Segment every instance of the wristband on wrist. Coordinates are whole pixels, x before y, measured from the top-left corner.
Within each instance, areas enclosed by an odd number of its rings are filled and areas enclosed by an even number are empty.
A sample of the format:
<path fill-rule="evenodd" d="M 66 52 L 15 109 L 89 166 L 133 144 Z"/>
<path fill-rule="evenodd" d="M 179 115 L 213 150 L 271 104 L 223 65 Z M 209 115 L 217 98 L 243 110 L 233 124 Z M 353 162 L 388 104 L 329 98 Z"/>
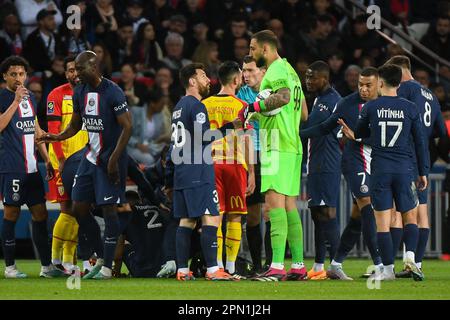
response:
<path fill-rule="evenodd" d="M 250 104 L 249 103 L 248 111 L 251 112 L 256 112 L 258 113 L 265 110 L 265 108 L 264 104 L 262 100 L 258 101 L 256 101 Z"/>

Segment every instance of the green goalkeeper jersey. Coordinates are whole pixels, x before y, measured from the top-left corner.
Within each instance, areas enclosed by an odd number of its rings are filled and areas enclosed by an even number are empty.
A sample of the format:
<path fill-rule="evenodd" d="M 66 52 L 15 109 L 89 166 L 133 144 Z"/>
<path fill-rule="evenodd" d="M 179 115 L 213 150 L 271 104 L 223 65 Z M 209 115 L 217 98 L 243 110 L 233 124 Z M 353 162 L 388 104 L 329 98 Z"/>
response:
<path fill-rule="evenodd" d="M 299 134 L 299 130 L 301 115 L 302 100 L 304 96 L 302 89 L 300 80 L 296 72 L 286 60 L 281 58 L 274 61 L 267 70 L 260 86 L 260 91 L 267 89 L 271 89 L 273 93 L 282 88 L 290 88 L 290 102 L 282 107 L 282 111 L 274 116 L 260 116 L 260 127 L 261 147 L 262 151 L 275 151 L 302 154 L 302 145 Z M 276 137 L 278 131 L 278 140 Z"/>

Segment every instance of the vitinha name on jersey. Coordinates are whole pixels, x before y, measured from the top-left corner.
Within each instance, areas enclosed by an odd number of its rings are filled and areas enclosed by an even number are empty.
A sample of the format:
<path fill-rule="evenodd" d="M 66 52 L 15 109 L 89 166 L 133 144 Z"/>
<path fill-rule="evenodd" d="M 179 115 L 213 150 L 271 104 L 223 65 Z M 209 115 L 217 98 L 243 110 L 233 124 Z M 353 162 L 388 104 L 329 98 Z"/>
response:
<path fill-rule="evenodd" d="M 383 109 L 377 110 L 378 119 L 379 118 L 387 118 L 389 119 L 394 118 L 402 119 L 404 118 L 404 114 L 403 110 L 395 110 L 387 109 L 381 108 Z"/>
<path fill-rule="evenodd" d="M 102 131 L 104 130 L 104 126 L 102 120 L 102 119 L 91 118 L 87 118 L 83 117 L 83 124 L 86 129 L 91 132 Z"/>
<path fill-rule="evenodd" d="M 21 130 L 22 130 L 24 134 L 34 134 L 35 130 L 35 120 L 20 120 L 16 122 L 16 127 Z"/>

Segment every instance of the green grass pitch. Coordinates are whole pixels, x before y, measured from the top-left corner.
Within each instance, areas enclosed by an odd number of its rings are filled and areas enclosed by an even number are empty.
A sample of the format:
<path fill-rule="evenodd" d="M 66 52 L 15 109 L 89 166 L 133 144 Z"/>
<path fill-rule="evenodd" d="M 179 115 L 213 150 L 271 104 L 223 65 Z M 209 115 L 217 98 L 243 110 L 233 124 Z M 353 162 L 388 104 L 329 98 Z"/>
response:
<path fill-rule="evenodd" d="M 366 269 L 369 264 L 369 259 L 347 260 L 344 265 L 346 273 L 356 280 L 348 282 L 329 280 L 317 281 L 265 283 L 250 281 L 228 282 L 210 282 L 203 279 L 181 283 L 173 279 L 137 279 L 127 278 L 104 281 L 88 280 L 81 280 L 80 289 L 69 290 L 66 285 L 66 279 L 42 279 L 38 277 L 40 266 L 37 260 L 21 260 L 16 263 L 22 271 L 28 274 L 29 279 L 4 279 L 2 274 L 0 281 L 0 299 L 150 299 L 155 300 L 202 299 L 233 300 L 293 299 L 297 300 L 312 299 L 342 299 L 346 300 L 377 299 L 387 300 L 394 299 L 450 299 L 450 263 L 436 260 L 428 260 L 424 262 L 424 268 L 426 279 L 422 282 L 415 282 L 411 279 L 398 279 L 392 282 L 383 282 L 380 289 L 368 289 L 366 279 L 358 278 Z M 308 267 L 312 266 L 312 260 L 306 261 Z M 401 268 L 401 262 L 397 260 L 397 268 Z"/>

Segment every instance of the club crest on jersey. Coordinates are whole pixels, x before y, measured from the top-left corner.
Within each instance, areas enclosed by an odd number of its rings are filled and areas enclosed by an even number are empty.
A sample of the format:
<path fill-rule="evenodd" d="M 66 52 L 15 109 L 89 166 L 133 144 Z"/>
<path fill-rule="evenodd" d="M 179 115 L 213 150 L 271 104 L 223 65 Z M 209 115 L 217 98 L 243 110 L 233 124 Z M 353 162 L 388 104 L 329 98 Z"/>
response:
<path fill-rule="evenodd" d="M 360 190 L 361 193 L 367 193 L 369 190 L 368 186 L 364 184 L 365 185 L 361 185 Z"/>
<path fill-rule="evenodd" d="M 98 115 L 98 103 L 99 98 L 98 97 L 98 93 L 92 92 L 91 92 L 87 94 L 87 102 L 85 108 L 85 110 L 86 114 L 91 115 Z"/>
<path fill-rule="evenodd" d="M 64 191 L 64 186 L 58 186 L 58 192 L 61 197 L 63 195 L 65 190 Z"/>
<path fill-rule="evenodd" d="M 47 104 L 47 114 L 53 114 L 54 112 L 54 103 L 53 101 L 49 101 Z"/>
<path fill-rule="evenodd" d="M 205 113 L 201 112 L 203 113 L 198 113 L 196 116 L 196 122 L 200 123 L 201 124 L 205 123 L 206 121 L 206 117 Z"/>

